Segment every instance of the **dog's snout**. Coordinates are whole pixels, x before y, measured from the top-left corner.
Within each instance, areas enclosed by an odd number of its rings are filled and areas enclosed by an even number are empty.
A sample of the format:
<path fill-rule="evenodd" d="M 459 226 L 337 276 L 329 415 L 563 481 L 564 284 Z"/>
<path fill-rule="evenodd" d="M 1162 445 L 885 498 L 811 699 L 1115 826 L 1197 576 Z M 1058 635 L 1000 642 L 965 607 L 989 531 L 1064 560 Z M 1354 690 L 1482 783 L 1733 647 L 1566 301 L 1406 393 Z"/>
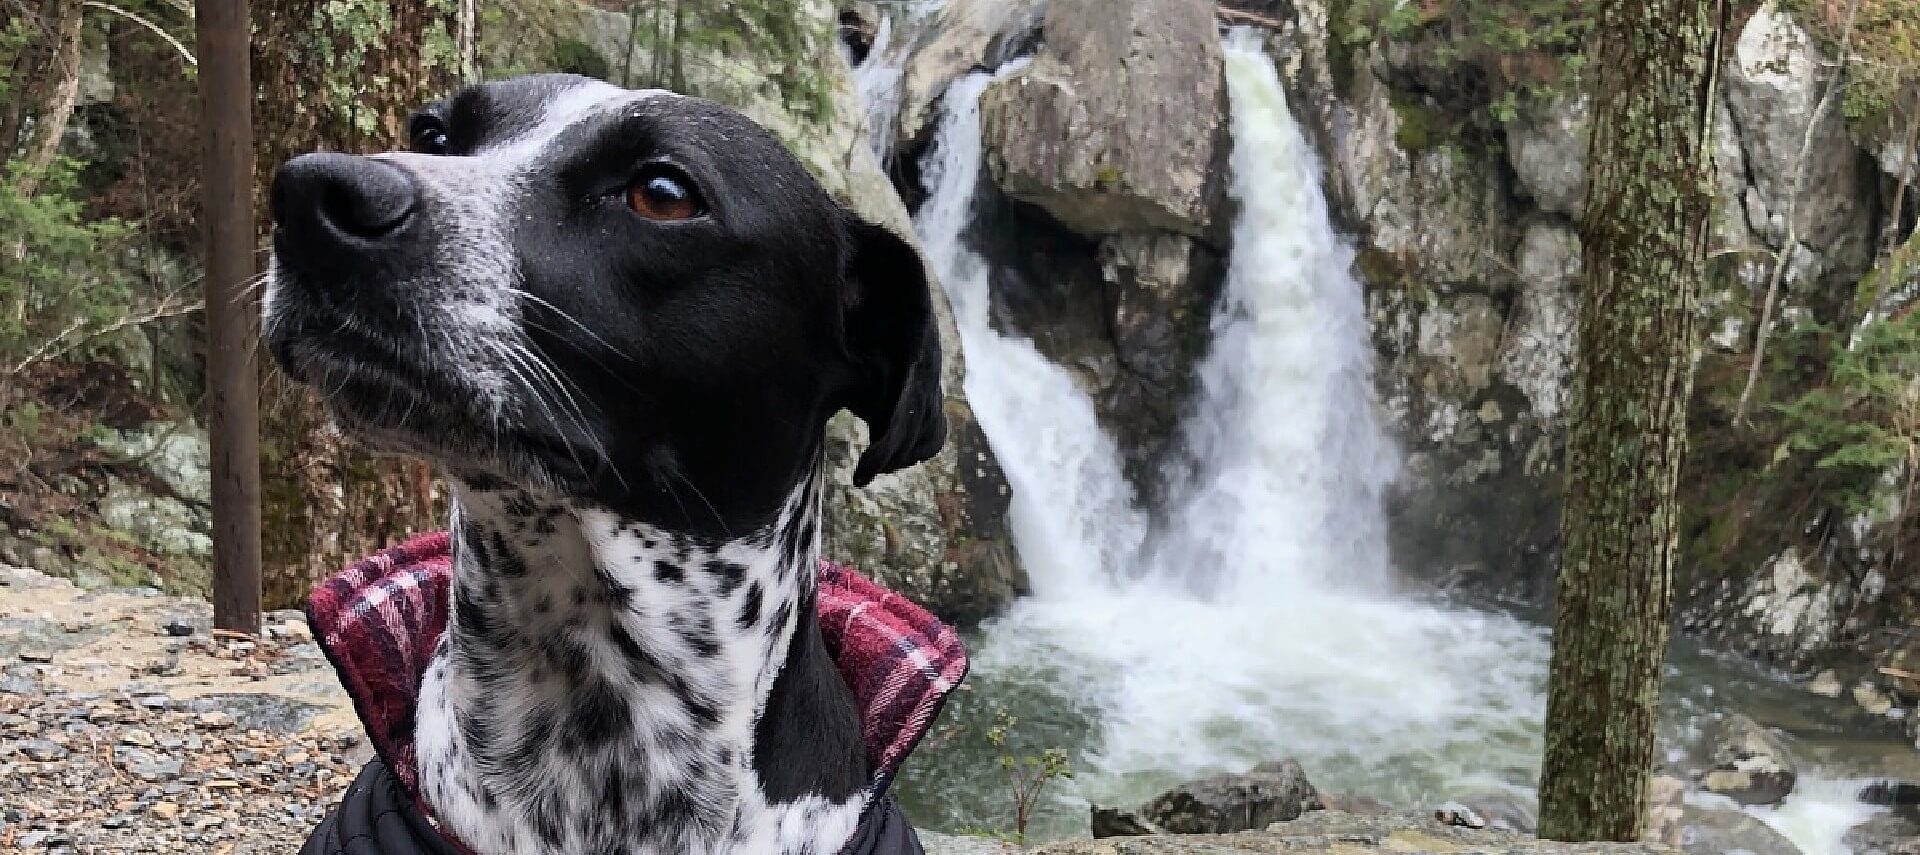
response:
<path fill-rule="evenodd" d="M 324 151 L 297 157 L 278 168 L 271 191 L 271 207 L 274 220 L 282 229 L 301 234 L 304 239 L 326 241 L 352 240 L 375 241 L 399 231 L 414 213 L 419 193 L 411 177 L 396 166 L 374 159 Z"/>

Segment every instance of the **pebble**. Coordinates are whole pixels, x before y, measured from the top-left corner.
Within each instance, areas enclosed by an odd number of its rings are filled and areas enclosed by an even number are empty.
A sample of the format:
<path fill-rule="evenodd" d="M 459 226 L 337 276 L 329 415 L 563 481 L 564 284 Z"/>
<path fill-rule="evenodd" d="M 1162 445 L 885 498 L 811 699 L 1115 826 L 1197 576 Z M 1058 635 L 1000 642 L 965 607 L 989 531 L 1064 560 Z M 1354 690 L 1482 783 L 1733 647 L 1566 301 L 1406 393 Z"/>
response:
<path fill-rule="evenodd" d="M 127 744 L 143 747 L 153 747 L 156 742 L 155 738 L 149 731 L 138 728 L 132 728 L 120 733 L 120 741 Z"/>
<path fill-rule="evenodd" d="M 183 619 L 175 618 L 168 621 L 162 628 L 166 635 L 173 637 L 186 637 L 195 634 L 195 627 Z"/>
<path fill-rule="evenodd" d="M 19 659 L 24 662 L 39 664 L 49 664 L 53 662 L 53 657 L 51 653 L 43 650 L 23 650 L 18 655 Z"/>
<path fill-rule="evenodd" d="M 1838 698 L 1843 692 L 1843 684 L 1833 670 L 1829 669 L 1818 673 L 1806 687 L 1809 692 L 1816 695 L 1829 698 Z"/>
<path fill-rule="evenodd" d="M 69 753 L 67 749 L 55 743 L 45 739 L 33 739 L 20 743 L 19 749 L 30 759 L 40 762 L 52 762 L 62 759 Z"/>

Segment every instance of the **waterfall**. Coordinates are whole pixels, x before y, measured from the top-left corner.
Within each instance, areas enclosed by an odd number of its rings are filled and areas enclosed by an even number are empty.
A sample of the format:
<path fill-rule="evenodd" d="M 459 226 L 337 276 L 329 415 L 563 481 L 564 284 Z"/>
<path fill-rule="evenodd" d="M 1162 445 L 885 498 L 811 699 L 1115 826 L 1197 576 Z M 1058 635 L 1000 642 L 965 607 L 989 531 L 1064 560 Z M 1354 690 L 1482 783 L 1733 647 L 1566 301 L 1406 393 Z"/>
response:
<path fill-rule="evenodd" d="M 1122 473 L 1117 445 L 1101 429 L 1090 401 L 1066 370 L 1048 361 L 1029 340 L 1003 335 L 991 327 L 988 270 L 985 261 L 964 244 L 982 168 L 979 96 L 993 81 L 1025 66 L 1017 59 L 993 74 L 977 72 L 952 83 L 944 97 L 944 110 L 935 141 L 923 164 L 923 180 L 930 193 L 915 218 L 915 227 L 952 306 L 967 363 L 965 391 L 1012 487 L 1010 517 L 1017 547 L 1039 594 L 1067 596 L 1101 582 L 1101 571 L 1130 563 L 1146 528 Z"/>
<path fill-rule="evenodd" d="M 921 173 L 928 195 L 914 223 L 954 311 L 967 363 L 965 391 L 1014 492 L 1009 515 L 1035 593 L 980 629 L 971 681 L 983 706 L 958 701 L 961 734 L 988 726 L 991 707 L 1006 704 L 1076 754 L 1076 778 L 1055 788 L 1060 824 L 1046 834 L 1085 834 L 1085 803 L 1133 804 L 1182 779 L 1285 757 L 1298 758 L 1322 791 L 1363 793 L 1410 810 L 1477 795 L 1529 804 L 1538 770 L 1548 646 L 1546 629 L 1512 617 L 1394 591 L 1382 497 L 1400 462 L 1376 412 L 1363 288 L 1351 271 L 1352 253 L 1331 227 L 1315 154 L 1290 113 L 1278 75 L 1251 31 L 1231 33 L 1224 52 L 1233 139 L 1231 191 L 1239 204 L 1227 281 L 1211 322 L 1212 346 L 1197 368 L 1197 390 L 1163 471 L 1162 505 L 1149 514 L 1122 473 L 1121 455 L 1071 374 L 1023 339 L 993 327 L 989 263 L 969 247 L 968 232 L 983 179 L 979 97 L 994 81 L 1018 71 L 1023 60 L 954 81 Z M 1005 807 L 992 756 L 918 775 L 936 752 L 909 768 L 903 790 L 929 789 L 913 815 L 934 828 L 976 825 Z M 1845 796 L 1858 782 L 1812 781 L 1779 809 L 1753 812 L 1817 855 L 1842 852 L 1838 837 L 1864 813 Z M 1715 687 L 1703 684 L 1677 706 L 1691 729 L 1709 714 Z M 969 776 L 990 778 L 970 806 Z"/>
<path fill-rule="evenodd" d="M 1197 406 L 1182 428 L 1185 468 L 1172 471 L 1165 525 L 1150 529 L 1087 395 L 1028 341 L 991 327 L 988 265 L 963 242 L 981 177 L 979 94 L 1018 64 L 964 78 L 950 87 L 933 147 L 922 163 L 928 196 L 915 225 L 953 306 L 967 360 L 966 392 L 1014 491 L 1011 523 L 1036 593 L 985 628 L 977 653 L 979 674 L 1019 675 L 1046 659 L 1050 682 L 1076 684 L 1074 705 L 1097 710 L 1099 735 L 1078 786 L 1108 802 L 1137 798 L 1181 775 L 1297 755 L 1321 778 L 1353 781 L 1368 793 L 1409 795 L 1478 776 L 1491 786 L 1532 775 L 1545 634 L 1514 619 L 1387 600 L 1376 588 L 1387 572 L 1380 493 L 1395 470 L 1395 456 L 1373 415 L 1364 312 L 1349 256 L 1327 222 L 1312 152 L 1293 123 L 1270 62 L 1242 39 L 1229 48 L 1228 76 L 1236 139 L 1234 188 L 1243 203 L 1226 290 L 1213 323 L 1215 347 L 1202 364 Z M 1520 733 L 1508 746 L 1486 744 L 1489 727 Z"/>
<path fill-rule="evenodd" d="M 1397 470 L 1397 454 L 1373 412 L 1372 359 L 1362 288 L 1351 272 L 1353 252 L 1334 234 L 1320 187 L 1320 165 L 1288 110 L 1278 77 L 1251 29 L 1231 35 L 1225 56 L 1232 110 L 1231 193 L 1240 205 L 1226 285 L 1212 322 L 1212 350 L 1198 368 L 1199 395 L 1181 431 L 1185 454 L 1175 455 L 1167 471 L 1169 524 L 1151 559 L 1154 572 L 1223 596 L 1271 596 L 1332 587 L 1376 587 L 1388 581 L 1383 492 Z"/>

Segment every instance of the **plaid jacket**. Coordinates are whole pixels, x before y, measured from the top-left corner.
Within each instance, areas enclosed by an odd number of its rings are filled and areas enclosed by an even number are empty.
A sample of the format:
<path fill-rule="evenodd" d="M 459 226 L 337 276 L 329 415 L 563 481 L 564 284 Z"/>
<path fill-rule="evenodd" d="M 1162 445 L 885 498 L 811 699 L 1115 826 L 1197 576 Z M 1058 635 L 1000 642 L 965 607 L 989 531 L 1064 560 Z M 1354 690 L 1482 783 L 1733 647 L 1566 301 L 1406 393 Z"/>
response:
<path fill-rule="evenodd" d="M 302 850 L 303 855 L 458 855 L 468 850 L 439 830 L 419 795 L 413 725 L 420 683 L 447 622 L 451 568 L 448 534 L 442 532 L 421 536 L 367 558 L 323 582 L 310 596 L 307 616 L 315 636 L 348 692 L 377 754 Z M 840 566 L 821 562 L 816 598 L 822 635 L 859 708 L 868 763 L 870 808 L 843 855 L 890 855 L 920 852 L 918 840 L 885 792 L 899 766 L 928 731 L 949 694 L 966 674 L 967 657 L 957 633 L 914 603 Z"/>

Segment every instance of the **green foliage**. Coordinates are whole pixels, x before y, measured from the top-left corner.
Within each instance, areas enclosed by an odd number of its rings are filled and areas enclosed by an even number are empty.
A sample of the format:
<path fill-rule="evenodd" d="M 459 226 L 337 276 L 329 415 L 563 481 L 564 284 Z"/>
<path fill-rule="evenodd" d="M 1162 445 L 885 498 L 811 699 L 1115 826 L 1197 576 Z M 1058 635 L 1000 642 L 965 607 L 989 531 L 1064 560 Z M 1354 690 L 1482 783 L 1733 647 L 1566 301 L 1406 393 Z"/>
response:
<path fill-rule="evenodd" d="M 1882 478 L 1896 464 L 1920 462 L 1920 313 L 1869 320 L 1849 336 L 1810 321 L 1793 330 L 1795 338 L 1829 343 L 1826 381 L 1778 407 L 1785 421 L 1785 454 L 1804 455 L 1822 476 L 1819 486 L 1827 499 L 1853 513 L 1881 512 Z"/>
<path fill-rule="evenodd" d="M 131 300 L 130 281 L 115 262 L 133 229 L 116 219 L 89 220 L 74 193 L 79 163 L 60 157 L 38 176 L 38 189 L 29 196 L 18 192 L 19 182 L 26 177 L 20 163 L 8 164 L 0 183 L 0 253 L 0 359 L 6 368 L 16 364 L 41 346 L 124 316 Z"/>
<path fill-rule="evenodd" d="M 986 731 L 985 738 L 998 754 L 998 762 L 1006 777 L 1015 812 L 1015 825 L 1011 838 L 1016 843 L 1024 844 L 1033 807 L 1048 784 L 1057 779 L 1074 777 L 1070 762 L 1063 748 L 1045 748 L 1037 754 L 1021 755 L 1010 746 L 1009 734 L 1017 724 L 1017 719 L 1004 709 L 996 710 L 994 724 Z"/>
<path fill-rule="evenodd" d="M 1353 48 L 1380 40 L 1410 46 L 1413 62 L 1441 75 L 1477 75 L 1485 78 L 1485 86 L 1457 87 L 1479 92 L 1488 117 L 1499 124 L 1513 121 L 1528 102 L 1551 98 L 1575 83 L 1585 62 L 1584 41 L 1594 22 L 1580 0 L 1352 0 L 1331 9 L 1332 25 L 1342 54 L 1349 57 Z"/>

